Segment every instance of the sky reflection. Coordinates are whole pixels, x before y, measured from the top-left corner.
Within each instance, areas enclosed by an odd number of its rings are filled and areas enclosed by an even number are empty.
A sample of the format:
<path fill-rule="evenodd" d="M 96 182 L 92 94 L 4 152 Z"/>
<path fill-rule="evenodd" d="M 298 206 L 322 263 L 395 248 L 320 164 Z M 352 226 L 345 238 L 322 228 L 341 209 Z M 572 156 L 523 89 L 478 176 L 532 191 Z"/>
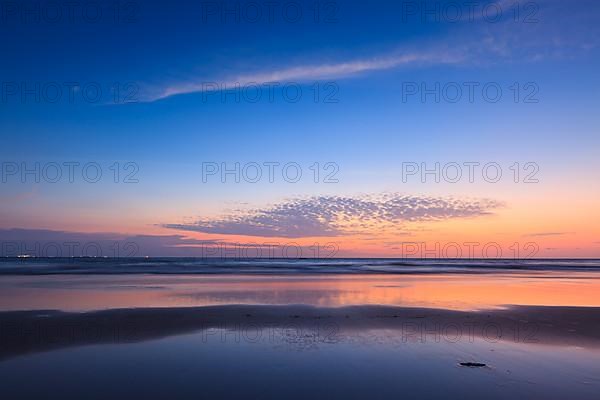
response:
<path fill-rule="evenodd" d="M 502 307 L 506 305 L 578 306 L 583 307 L 600 306 L 600 280 L 594 273 L 571 273 L 567 276 L 561 272 L 527 272 L 478 275 L 403 275 L 399 276 L 381 275 L 357 276 L 228 276 L 84 276 L 4 277 L 0 285 L 0 311 L 50 309 L 70 311 L 83 311 L 116 308 L 157 307 L 179 307 L 236 304 L 262 304 L 271 305 L 302 304 L 325 307 L 337 307 L 355 305 L 389 305 L 393 306 L 439 308 L 466 311 Z"/>

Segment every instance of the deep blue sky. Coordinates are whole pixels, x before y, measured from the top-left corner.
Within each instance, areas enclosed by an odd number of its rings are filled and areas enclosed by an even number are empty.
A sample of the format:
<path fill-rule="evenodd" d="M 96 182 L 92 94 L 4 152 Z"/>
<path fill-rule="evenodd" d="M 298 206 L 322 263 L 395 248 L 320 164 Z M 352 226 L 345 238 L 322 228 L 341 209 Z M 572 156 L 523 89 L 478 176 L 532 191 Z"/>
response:
<path fill-rule="evenodd" d="M 450 161 L 491 160 L 506 163 L 536 161 L 555 182 L 570 184 L 597 178 L 598 126 L 598 2 L 545 0 L 536 2 L 519 2 L 522 12 L 515 18 L 513 1 L 476 2 L 473 22 L 465 14 L 458 23 L 406 14 L 407 7 L 423 7 L 422 2 L 317 2 L 322 18 L 314 22 L 315 2 L 276 2 L 272 23 L 266 14 L 256 23 L 232 16 L 209 15 L 203 18 L 203 11 L 215 4 L 246 10 L 249 2 L 121 2 L 121 17 L 115 22 L 113 1 L 102 3 L 102 21 L 93 24 L 83 18 L 80 6 L 71 22 L 64 8 L 60 22 L 54 24 L 41 14 L 39 22 L 21 4 L 15 12 L 3 9 L 1 16 L 3 97 L 0 103 L 1 159 L 15 162 L 94 161 L 110 165 L 113 161 L 138 163 L 141 182 L 134 189 L 105 184 L 101 190 L 81 190 L 81 184 L 34 188 L 16 181 L 2 185 L 18 194 L 37 191 L 53 201 L 44 203 L 44 227 L 65 227 L 59 218 L 54 222 L 47 214 L 68 214 L 71 199 L 76 198 L 101 215 L 110 215 L 113 201 L 136 203 L 142 208 L 166 201 L 166 214 L 139 217 L 147 224 L 176 223 L 172 218 L 188 218 L 217 211 L 223 202 L 234 201 L 262 205 L 295 195 L 344 194 L 414 190 L 411 185 L 398 185 L 399 164 L 404 161 Z M 338 163 L 341 181 L 338 185 L 285 184 L 232 186 L 214 182 L 202 185 L 200 170 L 202 161 L 293 161 L 307 166 L 316 161 Z M 304 94 L 299 103 L 286 102 L 280 90 L 275 90 L 273 103 L 263 99 L 257 103 L 222 101 L 218 92 L 202 93 L 197 89 L 202 82 L 268 81 L 270 76 L 282 84 L 297 82 Z M 486 102 L 477 88 L 473 104 L 464 97 L 456 104 L 413 96 L 403 102 L 403 89 L 408 81 L 431 86 L 453 82 L 497 83 L 504 91 L 499 103 Z M 29 88 L 57 83 L 65 90 L 58 103 L 35 102 L 30 94 L 23 105 L 19 95 L 7 94 L 7 85 Z M 76 91 L 74 104 L 68 100 L 64 82 L 97 83 L 104 89 L 102 99 L 91 105 Z M 138 89 L 135 104 L 114 104 L 110 88 L 116 84 L 127 93 L 126 83 Z M 535 86 L 537 103 L 514 102 L 509 88 L 517 81 L 524 96 L 527 82 Z M 4 228 L 16 226 L 20 215 L 29 215 L 26 227 L 34 227 L 31 209 L 12 203 L 4 212 L 13 218 Z M 311 88 L 318 82 L 321 96 L 326 94 L 323 84 L 334 83 L 336 103 L 313 102 Z M 496 193 L 480 187 L 454 188 L 450 195 L 472 194 L 496 198 Z M 282 16 L 283 6 L 296 3 L 303 13 L 299 22 L 291 23 Z M 493 23 L 481 16 L 490 3 L 503 10 L 503 17 Z M 462 12 L 468 11 L 467 2 L 425 2 L 446 11 L 450 4 L 460 4 Z M 420 186 L 418 192 L 442 194 L 440 187 Z M 31 7 L 41 4 L 41 12 L 50 12 L 45 2 L 25 2 Z M 264 14 L 268 9 L 265 2 L 255 2 Z M 113 218 L 121 218 L 125 211 L 119 210 Z M 113 231 L 122 228 L 112 220 Z M 581 184 L 581 196 L 589 195 Z"/>

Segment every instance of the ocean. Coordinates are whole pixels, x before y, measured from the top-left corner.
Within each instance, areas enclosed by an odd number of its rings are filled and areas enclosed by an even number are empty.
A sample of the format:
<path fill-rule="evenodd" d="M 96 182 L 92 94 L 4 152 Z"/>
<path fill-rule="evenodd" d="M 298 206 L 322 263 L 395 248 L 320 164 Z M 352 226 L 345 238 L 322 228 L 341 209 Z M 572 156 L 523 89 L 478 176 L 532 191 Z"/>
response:
<path fill-rule="evenodd" d="M 74 258 L 14 257 L 0 258 L 0 275 L 92 274 L 389 274 L 494 273 L 506 271 L 600 271 L 600 259 L 441 259 L 341 258 L 323 259 L 243 258 L 162 258 L 156 257 L 150 258 L 72 257 Z"/>

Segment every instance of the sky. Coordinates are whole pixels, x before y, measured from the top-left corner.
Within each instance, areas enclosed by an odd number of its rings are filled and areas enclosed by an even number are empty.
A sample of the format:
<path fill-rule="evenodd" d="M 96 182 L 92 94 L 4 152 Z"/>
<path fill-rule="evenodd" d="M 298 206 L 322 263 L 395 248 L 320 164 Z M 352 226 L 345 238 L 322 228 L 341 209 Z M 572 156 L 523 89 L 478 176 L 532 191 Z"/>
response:
<path fill-rule="evenodd" d="M 64 253 L 66 242 L 135 244 L 134 256 L 239 254 L 242 247 L 257 255 L 275 242 L 279 255 L 294 254 L 345 257 L 600 257 L 599 117 L 598 113 L 600 4 L 588 0 L 391 2 L 327 1 L 226 1 L 27 2 L 1 2 L 2 61 L 0 65 L 0 239 L 3 255 L 27 253 L 54 240 Z"/>

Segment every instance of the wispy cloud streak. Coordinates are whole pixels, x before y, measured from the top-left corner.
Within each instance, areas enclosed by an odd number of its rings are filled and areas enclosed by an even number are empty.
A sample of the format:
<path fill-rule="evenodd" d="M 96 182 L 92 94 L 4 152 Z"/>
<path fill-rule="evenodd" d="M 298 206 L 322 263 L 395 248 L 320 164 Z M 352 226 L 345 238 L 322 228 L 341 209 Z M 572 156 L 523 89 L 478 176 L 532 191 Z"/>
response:
<path fill-rule="evenodd" d="M 257 71 L 240 73 L 222 77 L 210 76 L 185 78 L 173 83 L 159 85 L 146 94 L 147 101 L 155 101 L 178 95 L 218 91 L 222 88 L 230 89 L 238 85 L 260 85 L 277 82 L 300 83 L 328 79 L 341 79 L 371 72 L 390 70 L 402 67 L 489 63 L 504 61 L 533 62 L 549 57 L 565 57 L 571 52 L 593 49 L 598 44 L 592 38 L 597 36 L 598 30 L 589 20 L 589 13 L 585 12 L 586 7 L 592 7 L 594 3 L 586 1 L 581 9 L 575 9 L 567 2 L 545 0 L 539 3 L 539 10 L 529 23 L 524 23 L 522 14 L 517 21 L 514 15 L 515 5 L 508 0 L 500 0 L 495 3 L 503 12 L 503 17 L 496 23 L 482 21 L 482 12 L 475 13 L 475 23 L 466 22 L 456 25 L 455 29 L 432 41 L 423 41 L 412 43 L 399 43 L 395 49 L 378 55 L 360 56 L 354 59 L 334 61 L 315 61 L 289 66 L 264 66 Z M 572 30 L 566 31 L 553 22 L 567 14 L 574 21 Z"/>
<path fill-rule="evenodd" d="M 462 57 L 442 52 L 427 51 L 425 52 L 413 52 L 402 54 L 331 63 L 296 66 L 247 74 L 219 80 L 193 80 L 169 86 L 161 91 L 153 100 L 158 100 L 177 95 L 219 90 L 214 86 L 229 88 L 254 84 L 259 85 L 278 82 L 304 82 L 313 80 L 334 79 L 348 77 L 365 72 L 376 71 L 381 71 L 414 64 L 449 64 L 459 62 Z"/>

